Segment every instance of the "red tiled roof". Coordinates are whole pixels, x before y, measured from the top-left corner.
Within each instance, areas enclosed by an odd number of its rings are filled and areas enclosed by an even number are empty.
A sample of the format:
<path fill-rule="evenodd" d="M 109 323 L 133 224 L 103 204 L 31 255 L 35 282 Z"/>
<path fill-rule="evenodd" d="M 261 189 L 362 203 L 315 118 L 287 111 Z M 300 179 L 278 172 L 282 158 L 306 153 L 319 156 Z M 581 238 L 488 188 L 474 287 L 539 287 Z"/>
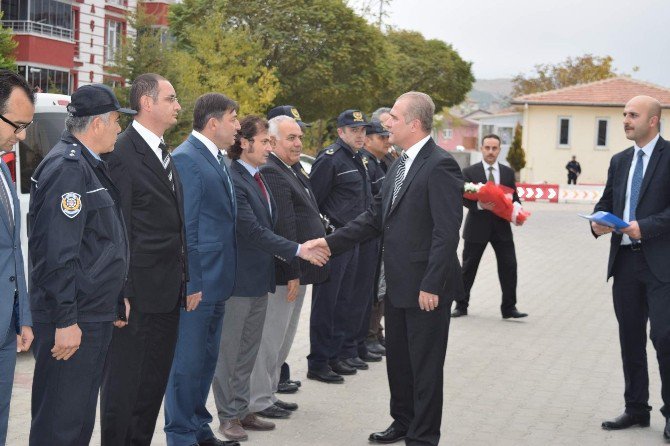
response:
<path fill-rule="evenodd" d="M 659 100 L 664 108 L 670 108 L 670 89 L 649 83 L 625 77 L 615 77 L 599 81 L 567 87 L 560 89 L 515 97 L 511 104 L 548 105 L 606 106 L 623 107 L 629 100 L 638 95 L 645 95 L 653 97 Z"/>

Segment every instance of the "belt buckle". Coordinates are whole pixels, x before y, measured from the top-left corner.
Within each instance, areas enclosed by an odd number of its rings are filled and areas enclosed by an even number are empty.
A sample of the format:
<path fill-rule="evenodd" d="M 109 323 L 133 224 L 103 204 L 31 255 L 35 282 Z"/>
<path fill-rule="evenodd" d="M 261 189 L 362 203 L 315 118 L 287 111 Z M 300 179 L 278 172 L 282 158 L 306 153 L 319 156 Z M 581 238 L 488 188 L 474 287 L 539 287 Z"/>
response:
<path fill-rule="evenodd" d="M 636 252 L 642 251 L 641 250 L 641 243 L 637 242 L 638 243 L 631 243 L 631 251 Z"/>

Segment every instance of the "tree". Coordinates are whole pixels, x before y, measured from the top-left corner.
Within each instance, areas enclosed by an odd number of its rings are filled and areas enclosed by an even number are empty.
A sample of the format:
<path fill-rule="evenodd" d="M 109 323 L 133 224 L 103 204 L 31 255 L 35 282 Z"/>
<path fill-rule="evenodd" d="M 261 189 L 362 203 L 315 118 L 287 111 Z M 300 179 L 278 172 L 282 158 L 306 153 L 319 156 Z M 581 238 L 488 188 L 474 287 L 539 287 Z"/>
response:
<path fill-rule="evenodd" d="M 13 34 L 11 29 L 0 26 L 0 68 L 3 69 L 16 70 L 15 55 L 14 51 L 19 43 L 12 38 Z M 5 13 L 0 10 L 0 21 Z"/>
<path fill-rule="evenodd" d="M 514 134 L 513 140 L 506 158 L 510 166 L 515 172 L 516 178 L 518 182 L 519 173 L 526 165 L 525 152 L 522 146 L 522 126 L 517 123 Z"/>
<path fill-rule="evenodd" d="M 589 54 L 574 58 L 569 57 L 564 61 L 556 65 L 544 64 L 535 65 L 535 74 L 527 77 L 522 74 L 515 76 L 512 80 L 514 87 L 512 93 L 513 97 L 545 91 L 562 88 L 582 83 L 586 83 L 618 76 L 612 66 L 613 58 L 609 56 L 600 57 Z"/>
<path fill-rule="evenodd" d="M 408 91 L 421 91 L 429 94 L 435 103 L 437 110 L 455 105 L 463 101 L 467 93 L 471 90 L 474 79 L 471 69 L 471 63 L 464 61 L 452 46 L 440 40 L 434 39 L 426 40 L 419 32 L 399 30 L 392 30 L 387 33 L 387 53 L 390 57 L 389 67 L 392 72 L 389 77 L 392 81 L 390 88 L 386 92 L 384 103 L 390 104 L 399 95 Z"/>

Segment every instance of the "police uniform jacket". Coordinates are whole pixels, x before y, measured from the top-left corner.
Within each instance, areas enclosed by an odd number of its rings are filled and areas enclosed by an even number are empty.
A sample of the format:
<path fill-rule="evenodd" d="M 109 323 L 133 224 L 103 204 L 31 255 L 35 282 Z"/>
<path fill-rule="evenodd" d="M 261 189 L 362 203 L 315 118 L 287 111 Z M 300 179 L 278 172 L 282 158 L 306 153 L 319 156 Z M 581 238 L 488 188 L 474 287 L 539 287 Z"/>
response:
<path fill-rule="evenodd" d="M 361 213 L 365 211 L 371 202 L 372 195 L 367 172 L 360 153 L 356 153 L 345 142 L 338 138 L 336 142 L 319 153 L 310 172 L 310 179 L 312 188 L 321 212 L 329 218 L 331 223 L 337 228 L 342 227 Z"/>
<path fill-rule="evenodd" d="M 386 167 L 384 163 L 376 158 L 373 154 L 369 152 L 364 148 L 360 151 L 362 158 L 362 160 L 367 170 L 371 186 L 371 191 L 373 196 L 380 192 L 382 184 L 386 175 Z"/>
<path fill-rule="evenodd" d="M 118 200 L 118 192 L 108 175 L 106 163 L 95 159 L 71 133 L 65 130 L 59 142 L 43 160 L 33 174 L 29 212 L 29 244 L 31 308 L 34 322 L 54 323 L 59 329 L 80 322 L 101 322 L 116 320 L 118 306 L 123 304 L 121 292 L 126 279 L 129 253 L 127 236 Z"/>

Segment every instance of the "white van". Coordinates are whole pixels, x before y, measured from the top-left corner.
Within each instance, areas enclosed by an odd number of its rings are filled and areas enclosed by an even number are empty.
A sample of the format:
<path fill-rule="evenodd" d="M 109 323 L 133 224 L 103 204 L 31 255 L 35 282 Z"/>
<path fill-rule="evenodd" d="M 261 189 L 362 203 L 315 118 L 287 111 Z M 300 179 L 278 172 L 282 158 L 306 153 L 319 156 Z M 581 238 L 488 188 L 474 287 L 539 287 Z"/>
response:
<path fill-rule="evenodd" d="M 18 143 L 12 152 L 2 154 L 3 160 L 7 163 L 16 187 L 21 207 L 21 241 L 26 267 L 26 277 L 29 273 L 27 266 L 28 252 L 27 235 L 28 231 L 27 222 L 31 182 L 30 178 L 34 171 L 45 156 L 58 141 L 65 127 L 65 120 L 67 116 L 66 106 L 70 103 L 70 96 L 58 94 L 42 93 L 36 93 L 35 112 L 32 125 L 28 128 L 25 140 Z"/>

